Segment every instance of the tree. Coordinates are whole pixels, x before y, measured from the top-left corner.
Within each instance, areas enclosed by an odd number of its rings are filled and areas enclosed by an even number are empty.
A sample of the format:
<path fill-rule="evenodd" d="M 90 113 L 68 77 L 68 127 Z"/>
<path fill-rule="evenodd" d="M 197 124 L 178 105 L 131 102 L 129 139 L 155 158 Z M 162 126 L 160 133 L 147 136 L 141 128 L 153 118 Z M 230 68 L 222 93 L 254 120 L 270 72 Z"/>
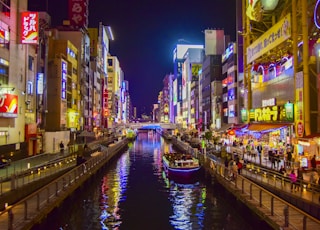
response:
<path fill-rule="evenodd" d="M 206 131 L 204 136 L 207 141 L 208 139 L 208 141 L 212 139 L 212 132 L 210 131 Z"/>

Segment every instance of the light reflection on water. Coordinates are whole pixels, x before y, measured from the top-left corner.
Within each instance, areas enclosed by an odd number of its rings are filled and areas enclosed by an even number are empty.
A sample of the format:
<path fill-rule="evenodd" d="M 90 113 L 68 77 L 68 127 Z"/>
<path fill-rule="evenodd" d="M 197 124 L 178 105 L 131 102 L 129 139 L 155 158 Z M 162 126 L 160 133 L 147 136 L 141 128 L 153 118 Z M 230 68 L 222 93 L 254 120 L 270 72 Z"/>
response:
<path fill-rule="evenodd" d="M 139 135 L 137 140 L 116 161 L 112 162 L 104 172 L 99 173 L 80 190 L 47 218 L 43 223 L 33 229 L 93 229 L 156 230 L 165 230 L 175 229 L 179 230 L 200 229 L 255 229 L 250 220 L 246 220 L 242 215 L 224 195 L 225 191 L 207 184 L 200 177 L 192 181 L 175 181 L 167 177 L 162 168 L 161 153 L 172 151 L 172 145 L 166 142 L 157 134 L 152 135 L 144 133 Z"/>

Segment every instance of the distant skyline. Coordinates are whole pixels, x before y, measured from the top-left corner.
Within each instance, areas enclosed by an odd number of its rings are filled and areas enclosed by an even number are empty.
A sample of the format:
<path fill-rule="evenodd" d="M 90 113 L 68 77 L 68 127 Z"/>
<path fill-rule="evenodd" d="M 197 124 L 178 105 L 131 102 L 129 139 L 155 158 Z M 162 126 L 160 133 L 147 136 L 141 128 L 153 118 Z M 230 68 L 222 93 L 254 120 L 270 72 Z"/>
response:
<path fill-rule="evenodd" d="M 157 103 L 157 99 L 159 92 L 163 87 L 163 79 L 166 74 L 173 73 L 173 50 L 176 44 L 182 41 L 192 44 L 204 44 L 204 30 L 209 29 L 224 29 L 226 35 L 230 35 L 231 41 L 235 40 L 236 29 L 235 24 L 236 13 L 235 8 L 236 0 L 207 0 L 198 2 L 189 0 L 156 1 L 150 0 L 121 0 L 117 1 L 99 0 L 89 0 L 89 27 L 98 27 L 100 21 L 105 25 L 111 26 L 115 40 L 110 42 L 110 54 L 118 58 L 123 71 L 125 80 L 129 81 L 129 90 L 133 105 L 137 110 L 139 117 L 141 113 L 150 114 L 153 104 Z M 52 21 L 53 26 L 61 25 L 63 20 L 67 19 L 68 5 L 68 0 L 29 0 L 29 5 L 33 7 L 33 10 L 43 11 L 48 8 Z"/>

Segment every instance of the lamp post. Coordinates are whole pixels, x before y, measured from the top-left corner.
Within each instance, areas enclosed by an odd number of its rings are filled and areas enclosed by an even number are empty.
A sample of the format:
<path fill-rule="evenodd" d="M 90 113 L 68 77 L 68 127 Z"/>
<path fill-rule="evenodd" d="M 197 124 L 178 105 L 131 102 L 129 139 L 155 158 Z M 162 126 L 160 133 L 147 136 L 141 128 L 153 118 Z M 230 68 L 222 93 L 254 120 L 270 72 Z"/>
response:
<path fill-rule="evenodd" d="M 247 48 L 250 44 L 250 22 L 249 17 L 246 16 L 246 9 L 248 8 L 248 4 L 249 4 L 247 0 L 242 0 L 242 23 L 243 29 L 242 33 L 243 37 L 243 57 L 244 67 L 243 71 L 244 77 L 244 89 L 245 87 L 247 94 L 246 92 L 247 98 L 246 97 L 247 103 L 246 104 L 247 117 L 247 121 L 245 122 L 249 123 L 250 119 L 249 112 L 252 107 L 252 103 L 251 78 L 250 73 L 251 69 L 249 63 L 247 63 Z"/>
<path fill-rule="evenodd" d="M 310 125 L 310 94 L 309 69 L 309 47 L 308 28 L 307 7 L 307 0 L 302 0 L 301 3 L 302 12 L 301 17 L 302 30 L 303 46 L 303 92 L 304 115 L 305 135 L 307 136 L 311 134 Z"/>

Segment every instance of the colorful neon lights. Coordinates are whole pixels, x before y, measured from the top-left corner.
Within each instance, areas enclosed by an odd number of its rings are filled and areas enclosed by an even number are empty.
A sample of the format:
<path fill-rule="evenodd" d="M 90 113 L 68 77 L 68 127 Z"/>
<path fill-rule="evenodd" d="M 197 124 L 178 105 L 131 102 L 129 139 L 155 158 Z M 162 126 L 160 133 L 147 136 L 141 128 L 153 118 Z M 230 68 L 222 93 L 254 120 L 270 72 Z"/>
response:
<path fill-rule="evenodd" d="M 314 11 L 314 22 L 317 28 L 320 29 L 320 22 L 319 24 L 317 14 L 320 1 L 320 0 L 318 0 L 315 6 Z"/>

